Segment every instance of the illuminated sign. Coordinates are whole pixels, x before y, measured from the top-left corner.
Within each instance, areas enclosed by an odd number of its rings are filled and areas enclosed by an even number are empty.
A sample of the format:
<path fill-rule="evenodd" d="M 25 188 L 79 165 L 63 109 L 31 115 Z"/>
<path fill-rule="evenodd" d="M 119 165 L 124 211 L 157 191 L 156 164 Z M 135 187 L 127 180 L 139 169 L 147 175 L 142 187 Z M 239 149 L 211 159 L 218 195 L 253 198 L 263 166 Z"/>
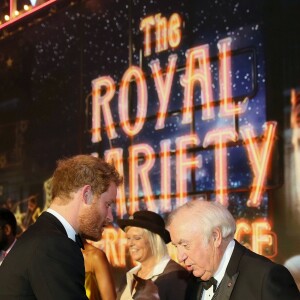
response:
<path fill-rule="evenodd" d="M 0 2 L 1 82 L 1 106 L 2 120 L 0 162 L 1 173 L 0 204 L 10 208 L 16 215 L 20 228 L 27 211 L 27 198 L 38 193 L 40 210 L 47 209 L 51 200 L 50 181 L 46 183 L 43 193 L 41 181 L 50 176 L 57 159 L 79 153 L 92 153 L 114 163 L 124 178 L 113 212 L 114 218 L 128 218 L 135 210 L 148 209 L 154 210 L 164 218 L 177 206 L 197 198 L 220 202 L 232 212 L 238 224 L 236 239 L 257 252 L 278 260 L 289 256 L 296 246 L 300 221 L 298 212 L 300 195 L 299 175 L 300 169 L 300 86 L 296 85 L 295 60 L 289 53 L 289 41 L 294 35 L 290 22 L 283 22 L 282 32 L 288 33 L 281 42 L 286 45 L 284 53 L 291 68 L 279 66 L 276 48 L 276 35 L 272 29 L 276 18 L 270 18 L 265 9 L 248 1 L 175 1 L 171 3 L 159 1 L 90 1 L 4 0 Z M 104 233 L 104 238 L 100 243 L 114 266 L 129 266 L 125 237 L 114 222 Z M 281 253 L 276 258 L 277 246 L 275 230 L 282 244 L 289 236 L 290 246 L 279 247 Z M 286 17 L 290 9 L 287 4 L 284 8 Z"/>
<path fill-rule="evenodd" d="M 260 124 L 248 120 L 243 123 L 243 117 L 252 109 L 251 94 L 236 98 L 232 89 L 236 84 L 233 74 L 240 57 L 231 37 L 220 38 L 215 45 L 207 44 L 194 45 L 185 51 L 185 64 L 183 68 L 178 66 L 179 56 L 177 52 L 182 40 L 183 21 L 179 13 L 174 13 L 168 18 L 159 14 L 148 16 L 141 21 L 139 27 L 143 36 L 143 57 L 148 60 L 148 66 L 132 65 L 125 70 L 119 83 L 109 75 L 101 76 L 92 80 L 92 142 L 100 144 L 101 153 L 107 161 L 113 162 L 118 170 L 125 177 L 125 184 L 120 189 L 117 200 L 116 213 L 118 218 L 133 214 L 137 210 L 144 208 L 163 214 L 212 189 L 216 200 L 229 208 L 231 204 L 242 205 L 230 200 L 230 192 L 248 192 L 244 206 L 255 209 L 263 205 L 267 188 L 268 172 L 275 143 L 277 123 L 273 121 L 267 121 L 265 117 L 260 119 Z M 246 241 L 253 250 L 273 258 L 277 254 L 276 237 L 268 221 L 261 216 L 253 221 L 238 219 L 237 239 Z M 104 235 L 107 254 L 114 265 L 124 266 L 125 262 L 123 255 L 125 243 L 120 236 L 123 232 L 111 229 Z M 240 152 L 242 164 L 247 168 L 248 185 L 231 179 L 232 161 Z M 157 57 L 169 50 L 167 61 L 162 61 Z M 201 178 L 210 188 L 196 186 Z M 211 47 L 217 48 L 217 55 L 211 56 Z M 172 112 L 170 108 L 175 102 L 178 109 Z M 171 93 L 179 90 L 175 100 Z M 211 171 L 214 176 L 206 176 Z M 202 93 L 196 96 L 198 89 Z M 250 53 L 247 59 L 251 60 Z M 166 68 L 161 66 L 166 63 Z"/>
<path fill-rule="evenodd" d="M 12 24 L 36 12 L 57 1 L 58 0 L 33 0 L 25 2 L 24 1 L 16 0 L 10 0 L 8 1 L 6 6 L 6 4 L 5 0 L 1 2 L 5 2 L 0 5 L 0 30 L 7 27 Z"/>

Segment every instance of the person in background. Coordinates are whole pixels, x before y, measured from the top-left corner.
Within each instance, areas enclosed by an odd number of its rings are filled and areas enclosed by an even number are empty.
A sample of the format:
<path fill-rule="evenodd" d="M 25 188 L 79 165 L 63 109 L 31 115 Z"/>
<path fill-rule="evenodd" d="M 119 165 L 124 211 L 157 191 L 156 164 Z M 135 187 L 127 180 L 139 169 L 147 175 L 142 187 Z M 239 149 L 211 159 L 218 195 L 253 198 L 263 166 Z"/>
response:
<path fill-rule="evenodd" d="M 117 297 L 122 300 L 129 300 L 131 299 L 140 300 L 144 299 L 151 300 L 157 299 L 164 300 L 170 299 L 175 300 L 183 300 L 185 296 L 188 281 L 190 274 L 181 266 L 169 257 L 166 244 L 170 242 L 170 237 L 169 233 L 165 228 L 165 224 L 163 218 L 159 215 L 151 211 L 138 211 L 133 214 L 132 218 L 126 219 L 121 219 L 117 220 L 118 225 L 126 232 L 127 242 L 131 259 L 139 264 L 127 272 L 126 277 L 126 285 Z"/>
<path fill-rule="evenodd" d="M 299 292 L 300 290 L 300 255 L 296 255 L 291 257 L 285 261 L 284 266 L 289 270 L 295 281 L 297 285 Z"/>
<path fill-rule="evenodd" d="M 83 254 L 80 249 L 83 245 L 79 235 L 88 240 L 96 241 L 100 239 L 105 226 L 113 220 L 111 204 L 116 200 L 117 188 L 121 183 L 122 179 L 114 167 L 101 159 L 88 155 L 78 155 L 73 157 L 65 159 L 59 161 L 52 178 L 52 201 L 49 208 L 39 216 L 37 220 L 23 233 L 5 259 L 0 269 L 0 299 L 5 299 L 74 300 L 87 299 L 84 284 L 85 275 Z"/>
<path fill-rule="evenodd" d="M 111 271 L 111 267 L 107 259 L 106 255 L 101 249 L 97 248 L 91 244 L 84 240 L 84 249 L 82 249 L 84 259 L 85 271 L 85 286 L 87 297 L 91 300 L 116 300 L 116 290 L 114 280 Z"/>
<path fill-rule="evenodd" d="M 10 197 L 8 197 L 2 205 L 3 208 L 7 208 L 8 209 L 13 213 L 15 212 L 16 208 L 14 204 L 14 202 L 12 198 Z"/>
<path fill-rule="evenodd" d="M 177 247 L 178 261 L 184 263 L 188 270 L 192 271 L 195 278 L 194 282 L 189 288 L 189 292 L 186 299 L 193 300 L 193 299 L 236 300 L 246 299 L 249 300 L 296 300 L 300 299 L 300 295 L 294 280 L 288 270 L 283 266 L 275 263 L 263 256 L 257 254 L 244 247 L 234 239 L 236 228 L 235 220 L 229 211 L 219 203 L 200 200 L 194 200 L 187 203 L 173 211 L 168 217 L 167 227 L 170 232 L 172 243 Z"/>
<path fill-rule="evenodd" d="M 17 224 L 16 219 L 14 215 L 9 209 L 5 208 L 0 208 L 0 267 L 4 260 L 7 255 L 15 244 L 16 240 Z"/>
<path fill-rule="evenodd" d="M 41 213 L 41 210 L 39 206 L 38 205 L 38 199 L 36 195 L 33 195 L 28 198 L 27 209 L 26 213 L 22 221 L 21 228 L 23 232 L 32 224 L 33 224 Z"/>

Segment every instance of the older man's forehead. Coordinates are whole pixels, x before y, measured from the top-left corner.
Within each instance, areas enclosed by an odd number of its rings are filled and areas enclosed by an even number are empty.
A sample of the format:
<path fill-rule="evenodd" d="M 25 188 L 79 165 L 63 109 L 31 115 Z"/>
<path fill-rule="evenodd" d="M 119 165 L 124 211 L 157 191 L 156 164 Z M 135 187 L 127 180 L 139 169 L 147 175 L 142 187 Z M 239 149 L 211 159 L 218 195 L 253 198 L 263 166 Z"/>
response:
<path fill-rule="evenodd" d="M 184 229 L 182 230 L 190 230 L 193 225 L 194 221 L 190 218 L 190 213 L 189 215 L 186 211 L 181 213 L 180 213 L 176 216 L 175 217 L 173 221 L 174 221 L 175 228 L 176 227 L 180 227 Z"/>
<path fill-rule="evenodd" d="M 175 223 L 171 224 L 169 229 L 172 241 L 177 243 L 178 244 L 183 241 L 188 241 L 190 238 L 190 231 L 188 230 L 189 226 L 187 226 L 187 224 L 183 222 L 173 222 Z"/>

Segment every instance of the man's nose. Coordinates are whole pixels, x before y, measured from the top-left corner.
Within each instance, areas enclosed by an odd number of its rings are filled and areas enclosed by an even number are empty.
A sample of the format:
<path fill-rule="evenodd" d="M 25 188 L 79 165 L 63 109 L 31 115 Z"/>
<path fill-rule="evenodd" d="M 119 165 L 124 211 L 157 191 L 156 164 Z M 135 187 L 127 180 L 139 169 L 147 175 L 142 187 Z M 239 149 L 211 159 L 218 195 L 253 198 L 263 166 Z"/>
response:
<path fill-rule="evenodd" d="M 185 261 L 187 257 L 187 256 L 183 250 L 179 248 L 177 248 L 177 257 L 179 262 L 181 263 Z"/>
<path fill-rule="evenodd" d="M 109 207 L 107 213 L 107 217 L 106 215 L 107 222 L 111 223 L 112 221 L 113 223 L 113 218 L 112 209 L 113 208 Z"/>

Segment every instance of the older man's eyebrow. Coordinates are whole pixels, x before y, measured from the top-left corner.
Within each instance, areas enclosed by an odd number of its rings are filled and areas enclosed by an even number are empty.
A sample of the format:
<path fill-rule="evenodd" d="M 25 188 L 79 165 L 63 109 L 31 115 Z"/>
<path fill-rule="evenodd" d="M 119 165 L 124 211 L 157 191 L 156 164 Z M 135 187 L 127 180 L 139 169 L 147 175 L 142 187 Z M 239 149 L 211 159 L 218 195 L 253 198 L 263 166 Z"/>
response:
<path fill-rule="evenodd" d="M 178 243 L 178 245 L 186 244 L 189 242 L 187 241 L 188 240 L 180 239 Z"/>

